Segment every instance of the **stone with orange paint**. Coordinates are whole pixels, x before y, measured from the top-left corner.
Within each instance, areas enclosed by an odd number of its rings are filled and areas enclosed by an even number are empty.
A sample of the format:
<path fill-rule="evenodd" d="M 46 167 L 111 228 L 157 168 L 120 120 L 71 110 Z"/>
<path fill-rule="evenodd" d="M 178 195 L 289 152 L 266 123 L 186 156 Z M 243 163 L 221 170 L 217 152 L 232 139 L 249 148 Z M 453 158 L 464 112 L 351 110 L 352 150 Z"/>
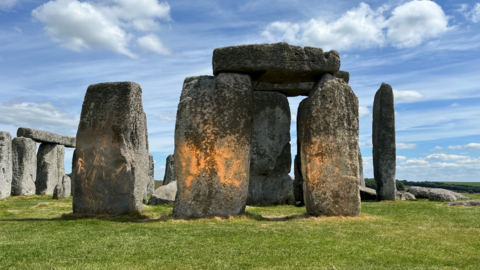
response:
<path fill-rule="evenodd" d="M 146 119 L 142 104 L 142 88 L 135 82 L 110 82 L 90 85 L 87 90 L 83 104 L 76 140 L 76 149 L 74 157 L 75 168 L 73 206 L 73 213 L 108 214 L 119 214 L 129 212 L 141 211 L 143 206 L 142 202 L 146 188 L 146 182 L 148 178 L 148 150 L 146 132 Z"/>
<path fill-rule="evenodd" d="M 173 213 L 176 217 L 196 217 L 236 215 L 244 212 L 246 205 L 250 167 L 250 148 L 252 140 L 252 124 L 254 107 L 252 82 L 250 76 L 233 73 L 221 73 L 217 76 L 206 76 L 190 77 L 185 79 L 176 117 L 174 162 L 178 188 Z"/>
<path fill-rule="evenodd" d="M 249 189 L 247 201 L 248 205 L 294 204 L 294 198 L 292 180 L 289 175 L 291 168 L 291 154 L 290 135 L 291 115 L 288 100 L 286 96 L 277 92 L 254 92 L 254 102 L 255 106 L 253 122 L 253 135 L 251 155 L 250 174 Z"/>
<path fill-rule="evenodd" d="M 359 124 L 358 109 L 358 99 L 350 87 L 345 81 L 326 74 L 314 86 L 304 106 L 301 117 L 301 130 L 300 134 L 301 152 L 301 167 L 304 180 L 303 187 L 306 207 L 308 214 L 316 216 L 322 215 L 331 216 L 356 216 L 360 214 L 361 204 L 359 189 L 358 149 Z"/>

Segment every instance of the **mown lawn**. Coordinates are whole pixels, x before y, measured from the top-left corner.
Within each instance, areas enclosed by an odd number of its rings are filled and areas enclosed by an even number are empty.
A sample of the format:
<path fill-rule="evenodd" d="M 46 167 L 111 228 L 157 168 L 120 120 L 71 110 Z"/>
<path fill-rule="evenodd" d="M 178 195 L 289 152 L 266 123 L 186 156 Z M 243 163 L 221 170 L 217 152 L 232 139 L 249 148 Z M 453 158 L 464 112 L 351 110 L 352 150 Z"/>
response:
<path fill-rule="evenodd" d="M 0 268 L 7 269 L 216 269 L 444 269 L 480 269 L 480 207 L 445 207 L 445 203 L 425 201 L 363 202 L 361 216 L 353 218 L 313 218 L 305 215 L 305 209 L 292 206 L 247 207 L 247 214 L 235 217 L 182 220 L 171 218 L 172 206 L 151 206 L 140 215 L 106 216 L 94 218 L 71 215 L 71 198 L 53 202 L 50 196 L 11 197 L 0 201 Z M 480 194 L 474 194 L 472 198 L 480 199 Z M 39 204 L 46 201 L 53 204 Z"/>

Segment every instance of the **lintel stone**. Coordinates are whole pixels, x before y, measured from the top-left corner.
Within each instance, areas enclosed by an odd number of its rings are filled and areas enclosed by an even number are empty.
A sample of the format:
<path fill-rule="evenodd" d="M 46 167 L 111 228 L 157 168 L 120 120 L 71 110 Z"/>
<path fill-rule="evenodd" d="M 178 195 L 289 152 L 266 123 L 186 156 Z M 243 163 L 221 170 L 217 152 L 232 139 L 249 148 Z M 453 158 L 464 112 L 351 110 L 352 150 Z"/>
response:
<path fill-rule="evenodd" d="M 17 131 L 17 137 L 22 137 L 29 138 L 41 143 L 51 143 L 63 145 L 70 148 L 76 148 L 76 138 L 74 137 L 61 135 L 51 132 L 34 129 L 21 127 Z"/>

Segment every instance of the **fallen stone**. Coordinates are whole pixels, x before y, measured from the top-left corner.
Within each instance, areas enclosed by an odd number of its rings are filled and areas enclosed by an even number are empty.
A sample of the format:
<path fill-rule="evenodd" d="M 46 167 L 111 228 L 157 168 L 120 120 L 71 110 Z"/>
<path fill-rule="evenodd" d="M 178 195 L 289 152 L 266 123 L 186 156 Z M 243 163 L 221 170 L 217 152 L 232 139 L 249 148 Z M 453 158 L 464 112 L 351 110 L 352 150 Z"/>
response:
<path fill-rule="evenodd" d="M 468 201 L 459 201 L 451 202 L 445 205 L 448 206 L 462 206 L 471 207 L 480 205 L 480 200 L 472 200 Z"/>
<path fill-rule="evenodd" d="M 396 197 L 397 200 L 414 200 L 417 198 L 414 195 L 408 192 L 405 192 L 401 193 L 397 192 Z"/>
<path fill-rule="evenodd" d="M 53 195 L 53 199 L 54 199 L 58 200 L 63 198 L 64 189 L 62 184 L 60 183 L 56 185 L 54 189 Z"/>
<path fill-rule="evenodd" d="M 366 187 L 359 185 L 360 196 L 362 201 L 371 201 L 376 200 L 376 190 L 371 188 Z"/>
<path fill-rule="evenodd" d="M 149 195 L 153 194 L 155 188 L 154 171 L 154 162 L 153 155 L 151 154 L 149 154 L 149 163 L 148 178 L 147 189 L 147 193 L 145 193 Z"/>
<path fill-rule="evenodd" d="M 213 74 L 217 75 L 223 72 L 249 74 L 254 82 L 283 83 L 316 82 L 323 74 L 328 73 L 335 75 L 338 71 L 340 67 L 340 58 L 339 53 L 333 50 L 324 53 L 321 48 L 293 46 L 282 42 L 273 44 L 261 44 L 245 45 L 216 48 L 213 53 Z"/>
<path fill-rule="evenodd" d="M 383 83 L 374 98 L 372 132 L 373 154 L 374 177 L 376 182 L 377 200 L 395 200 L 396 196 L 396 185 L 395 181 L 396 167 L 396 155 L 395 132 L 395 120 L 394 99 L 392 87 L 387 84 Z"/>
<path fill-rule="evenodd" d="M 149 205 L 166 204 L 173 204 L 175 201 L 175 199 L 177 191 L 177 181 L 173 181 L 166 185 L 164 185 L 155 190 L 151 197 L 149 198 L 148 203 Z"/>
<path fill-rule="evenodd" d="M 451 194 L 457 198 L 455 199 L 468 199 L 470 198 L 462 194 L 452 191 L 450 191 Z"/>
<path fill-rule="evenodd" d="M 252 83 L 249 75 L 230 73 L 222 73 L 217 76 L 203 76 L 186 78 L 183 87 L 176 117 L 175 140 L 175 166 L 178 189 L 173 211 L 173 215 L 179 217 L 195 217 L 236 215 L 244 212 L 247 198 L 250 166 L 250 148 L 252 140 L 253 116 L 254 104 Z"/>
<path fill-rule="evenodd" d="M 148 152 L 146 138 L 146 119 L 142 104 L 142 91 L 141 86 L 133 82 L 110 82 L 90 85 L 87 90 L 83 104 L 77 136 L 77 144 L 75 156 L 75 194 L 73 198 L 73 212 L 88 214 L 119 214 L 130 212 L 141 211 L 143 205 L 142 201 L 146 190 L 146 183 L 148 176 Z"/>
<path fill-rule="evenodd" d="M 287 97 L 281 93 L 273 92 L 254 92 L 254 101 L 255 107 L 253 121 L 253 134 L 251 152 L 250 175 L 248 190 L 247 205 L 256 205 L 294 204 L 294 198 L 292 181 L 289 175 L 291 168 L 291 155 L 290 134 L 291 116 L 290 109 Z"/>
<path fill-rule="evenodd" d="M 166 185 L 174 181 L 176 181 L 175 169 L 174 162 L 174 155 L 169 155 L 166 159 L 165 172 L 164 176 L 163 185 Z"/>
<path fill-rule="evenodd" d="M 363 160 L 360 147 L 358 149 L 358 153 L 359 171 L 359 175 L 360 185 L 364 187 L 366 186 L 365 181 L 363 170 Z"/>
<path fill-rule="evenodd" d="M 302 144 L 300 140 L 302 136 L 302 121 L 303 109 L 306 102 L 308 98 L 304 98 L 299 104 L 297 111 L 296 127 L 297 135 L 297 153 L 295 157 L 294 164 L 294 173 L 295 177 L 293 182 L 295 201 L 300 202 L 298 206 L 304 206 L 303 178 L 301 166 L 301 146 Z"/>
<path fill-rule="evenodd" d="M 254 91 L 267 91 L 280 92 L 288 97 L 303 96 L 308 96 L 314 86 L 314 82 L 304 82 L 300 83 L 282 84 L 278 83 L 278 84 L 262 82 L 255 82 L 254 85 Z M 347 84 L 349 80 L 349 72 L 339 70 L 335 77 L 343 79 Z"/>
<path fill-rule="evenodd" d="M 435 201 L 456 201 L 457 199 L 456 195 L 454 194 L 462 195 L 449 190 L 437 188 L 429 188 L 412 186 L 411 188 L 410 186 L 409 192 L 415 196 L 417 198 L 427 198 L 428 200 Z"/>
<path fill-rule="evenodd" d="M 9 132 L 0 131 L 0 199 L 6 198 L 11 196 L 12 184 L 12 177 L 13 179 L 12 170 L 12 141 L 11 136 Z"/>
<path fill-rule="evenodd" d="M 360 214 L 361 202 L 359 188 L 358 140 L 359 132 L 358 100 L 350 86 L 340 79 L 336 78 L 329 74 L 325 74 L 315 85 L 304 106 L 301 118 L 301 165 L 304 182 L 304 197 L 307 213 L 316 216 L 322 215 L 333 216 L 356 216 Z"/>
<path fill-rule="evenodd" d="M 35 182 L 37 195 L 52 195 L 57 184 L 61 183 L 64 173 L 65 175 L 64 162 L 64 153 L 65 149 L 63 145 L 47 143 L 42 143 L 39 147 L 37 154 L 37 177 Z"/>
<path fill-rule="evenodd" d="M 37 166 L 36 143 L 34 140 L 27 138 L 21 137 L 17 137 L 12 140 L 13 166 L 12 193 L 13 197 L 14 196 L 34 195 L 36 190 L 35 184 L 37 171 Z"/>
<path fill-rule="evenodd" d="M 76 141 L 75 137 L 61 135 L 51 132 L 28 128 L 22 128 L 22 127 L 17 130 L 17 137 L 22 137 L 29 138 L 41 143 L 48 143 L 64 145 L 65 147 L 76 148 Z"/>
<path fill-rule="evenodd" d="M 62 182 L 63 192 L 62 197 L 65 198 L 69 198 L 71 195 L 71 179 L 68 175 L 64 175 L 62 178 Z"/>

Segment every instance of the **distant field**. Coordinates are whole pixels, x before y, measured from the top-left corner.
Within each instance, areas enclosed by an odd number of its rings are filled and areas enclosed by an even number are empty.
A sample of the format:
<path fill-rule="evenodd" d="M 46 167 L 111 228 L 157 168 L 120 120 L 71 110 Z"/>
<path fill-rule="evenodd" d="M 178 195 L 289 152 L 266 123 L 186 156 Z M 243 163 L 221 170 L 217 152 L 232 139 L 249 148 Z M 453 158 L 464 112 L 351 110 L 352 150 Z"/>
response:
<path fill-rule="evenodd" d="M 155 180 L 155 188 L 154 186 L 155 190 L 163 185 L 163 181 Z"/>
<path fill-rule="evenodd" d="M 465 185 L 477 187 L 480 187 L 480 182 L 440 182 L 443 183 L 448 184 L 461 185 Z"/>

